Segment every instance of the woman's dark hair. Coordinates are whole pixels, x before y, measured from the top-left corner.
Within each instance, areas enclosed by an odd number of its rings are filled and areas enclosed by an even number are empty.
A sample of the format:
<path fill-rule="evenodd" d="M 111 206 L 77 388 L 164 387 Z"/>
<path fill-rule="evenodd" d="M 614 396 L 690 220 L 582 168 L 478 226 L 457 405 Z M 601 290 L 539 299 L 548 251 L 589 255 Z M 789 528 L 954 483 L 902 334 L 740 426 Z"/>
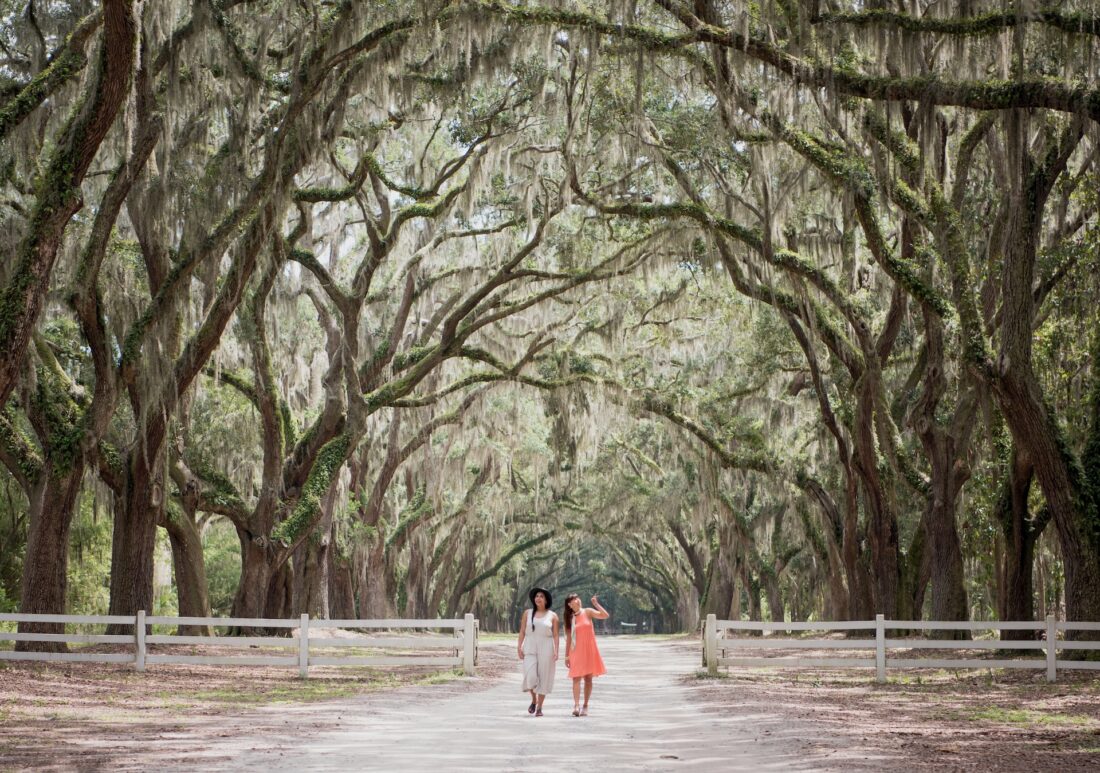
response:
<path fill-rule="evenodd" d="M 570 593 L 565 601 L 564 612 L 564 621 L 565 629 L 567 633 L 571 631 L 573 622 L 574 612 L 569 603 L 574 599 L 580 599 L 579 595 L 575 593 Z"/>

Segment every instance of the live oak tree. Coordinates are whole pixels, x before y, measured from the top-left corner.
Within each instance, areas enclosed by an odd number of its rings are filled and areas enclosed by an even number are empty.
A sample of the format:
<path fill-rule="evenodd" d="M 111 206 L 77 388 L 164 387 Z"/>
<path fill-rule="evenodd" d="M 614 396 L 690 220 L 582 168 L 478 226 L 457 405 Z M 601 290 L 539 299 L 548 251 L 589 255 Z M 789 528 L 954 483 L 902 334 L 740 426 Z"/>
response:
<path fill-rule="evenodd" d="M 203 533 L 224 518 L 237 534 L 241 566 L 234 615 L 435 616 L 474 607 L 491 625 L 510 626 L 526 582 L 596 584 L 661 628 L 694 628 L 702 614 L 835 617 L 1033 618 L 1056 559 L 1065 570 L 1065 616 L 1089 621 L 1100 617 L 1100 341 L 1097 315 L 1098 10 L 1091 0 L 1055 4 L 648 0 L 600 4 L 445 0 L 375 4 L 213 0 L 50 4 L 0 2 L 0 452 L 13 538 L 3 544 L 22 560 L 21 588 L 6 588 L 24 612 L 64 611 L 72 524 L 92 499 L 111 514 L 110 612 L 152 609 L 157 529 L 168 532 L 180 614 L 208 614 Z"/>

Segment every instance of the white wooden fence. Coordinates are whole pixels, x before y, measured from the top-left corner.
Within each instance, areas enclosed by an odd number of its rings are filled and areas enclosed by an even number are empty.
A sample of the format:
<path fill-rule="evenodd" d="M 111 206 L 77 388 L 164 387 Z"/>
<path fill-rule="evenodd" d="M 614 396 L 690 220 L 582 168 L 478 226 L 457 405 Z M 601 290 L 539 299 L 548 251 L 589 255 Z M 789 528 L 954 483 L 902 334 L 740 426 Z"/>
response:
<path fill-rule="evenodd" d="M 460 619 L 310 620 L 307 614 L 297 619 L 274 619 L 148 616 L 141 610 L 134 616 L 83 616 L 27 614 L 0 614 L 0 623 L 50 623 L 68 625 L 130 625 L 133 634 L 23 633 L 0 631 L 0 641 L 62 642 L 68 644 L 97 644 L 132 645 L 132 652 L 116 653 L 82 652 L 21 652 L 0 649 L 0 660 L 130 663 L 140 672 L 149 664 L 249 665 L 298 667 L 301 678 L 307 678 L 309 666 L 383 666 L 410 665 L 461 668 L 467 675 L 473 675 L 477 659 L 478 621 L 469 613 Z M 226 628 L 297 629 L 297 636 L 238 636 L 157 634 L 148 632 L 152 626 L 204 626 Z M 238 648 L 273 647 L 288 650 L 287 655 L 255 654 L 239 656 L 159 653 L 149 645 L 215 645 Z M 442 629 L 452 636 L 399 635 L 400 629 Z M 331 651 L 352 648 L 381 649 L 380 655 L 335 654 Z M 376 630 L 377 634 L 335 636 L 336 630 Z M 432 650 L 432 656 L 409 654 L 409 650 Z M 389 650 L 403 651 L 396 655 Z"/>
<path fill-rule="evenodd" d="M 704 662 L 710 675 L 716 674 L 719 666 L 782 667 L 874 668 L 878 682 L 885 682 L 887 668 L 933 668 L 942 669 L 999 668 L 1046 669 L 1047 682 L 1055 682 L 1058 669 L 1079 669 L 1100 670 L 1099 661 L 1058 659 L 1057 651 L 1100 651 L 1100 641 L 1071 641 L 1058 638 L 1061 631 L 1100 631 L 1100 622 L 1076 622 L 1058 621 L 1051 615 L 1045 621 L 973 622 L 913 621 L 887 620 L 880 614 L 873 621 L 816 622 L 786 622 L 768 623 L 744 621 L 719 620 L 712 614 L 705 620 L 703 636 Z M 887 633 L 901 630 L 946 631 L 994 631 L 1019 630 L 1042 632 L 1043 638 L 1023 641 L 993 639 L 955 640 L 915 638 L 887 638 Z M 890 650 L 928 650 L 950 650 L 1042 651 L 1046 658 L 919 658 L 899 652 L 891 658 Z M 856 650 L 842 657 L 741 657 L 728 655 L 732 650 Z M 874 638 L 823 639 L 764 637 L 763 632 L 790 632 L 794 631 L 836 632 L 865 631 Z M 760 632 L 760 637 L 719 638 L 719 631 L 741 631 Z"/>

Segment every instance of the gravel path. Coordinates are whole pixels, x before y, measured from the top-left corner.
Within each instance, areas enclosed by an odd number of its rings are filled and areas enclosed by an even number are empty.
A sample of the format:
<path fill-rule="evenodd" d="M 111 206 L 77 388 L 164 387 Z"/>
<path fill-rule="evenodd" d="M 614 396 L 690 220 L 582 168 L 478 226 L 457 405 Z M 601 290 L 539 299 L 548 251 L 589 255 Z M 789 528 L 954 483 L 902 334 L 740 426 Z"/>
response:
<path fill-rule="evenodd" d="M 561 663 L 555 691 L 547 700 L 545 718 L 533 718 L 526 713 L 526 699 L 519 689 L 518 669 L 470 689 L 445 685 L 426 686 L 326 703 L 323 707 L 279 709 L 290 728 L 296 725 L 293 712 L 305 712 L 304 720 L 320 708 L 333 719 L 305 738 L 271 737 L 270 727 L 261 735 L 230 734 L 191 755 L 185 769 L 243 770 L 500 771 L 549 770 L 559 766 L 596 772 L 661 770 L 726 771 L 810 770 L 824 769 L 805 760 L 806 748 L 792 726 L 769 716 L 724 718 L 693 695 L 693 687 L 683 679 L 698 670 L 698 646 L 621 637 L 600 639 L 610 674 L 597 680 L 588 718 L 571 717 L 571 685 Z M 493 644 L 494 649 L 512 645 Z"/>

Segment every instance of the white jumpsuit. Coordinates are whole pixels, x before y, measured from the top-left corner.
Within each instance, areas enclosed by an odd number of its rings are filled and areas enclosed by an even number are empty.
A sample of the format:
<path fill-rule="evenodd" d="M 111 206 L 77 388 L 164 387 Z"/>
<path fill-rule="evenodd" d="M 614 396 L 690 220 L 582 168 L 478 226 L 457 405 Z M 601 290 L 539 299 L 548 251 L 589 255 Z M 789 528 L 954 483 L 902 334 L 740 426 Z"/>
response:
<path fill-rule="evenodd" d="M 524 621 L 526 628 L 523 649 L 523 691 L 534 690 L 536 694 L 545 695 L 550 693 L 553 687 L 556 665 L 554 658 L 555 644 L 553 633 L 553 624 L 557 614 L 551 611 L 541 617 L 535 618 L 533 628 L 531 624 L 531 610 L 526 610 Z"/>

